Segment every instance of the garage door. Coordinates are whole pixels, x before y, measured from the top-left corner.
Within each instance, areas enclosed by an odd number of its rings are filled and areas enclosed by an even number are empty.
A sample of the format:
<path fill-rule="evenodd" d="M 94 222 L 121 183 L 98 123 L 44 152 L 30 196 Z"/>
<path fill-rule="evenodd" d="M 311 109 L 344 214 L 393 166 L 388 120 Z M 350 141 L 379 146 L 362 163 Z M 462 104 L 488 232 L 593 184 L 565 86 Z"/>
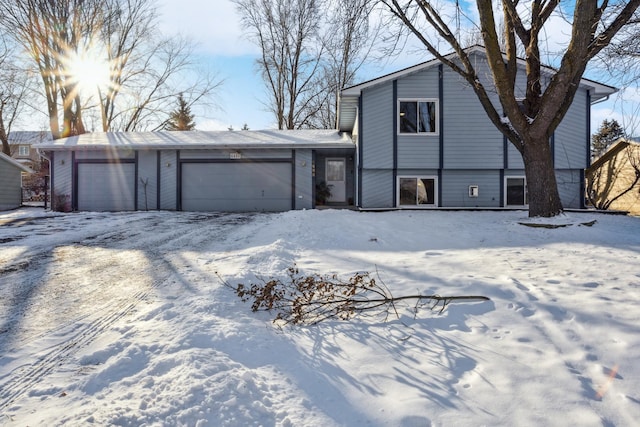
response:
<path fill-rule="evenodd" d="M 78 192 L 77 196 L 78 210 L 89 211 L 119 211 L 135 209 L 135 164 L 131 163 L 115 164 L 103 164 L 81 163 L 78 166 Z"/>
<path fill-rule="evenodd" d="M 290 163 L 184 163 L 182 167 L 182 211 L 227 211 L 236 212 L 259 211 L 286 211 L 292 209 L 292 167 Z"/>

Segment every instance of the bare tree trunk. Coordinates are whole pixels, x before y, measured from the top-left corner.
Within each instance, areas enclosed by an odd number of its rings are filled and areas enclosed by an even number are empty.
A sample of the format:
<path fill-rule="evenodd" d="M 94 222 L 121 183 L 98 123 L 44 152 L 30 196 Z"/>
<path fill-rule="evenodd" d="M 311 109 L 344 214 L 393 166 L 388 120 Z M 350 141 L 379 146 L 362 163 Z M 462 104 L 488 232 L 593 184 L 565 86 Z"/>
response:
<path fill-rule="evenodd" d="M 529 216 L 534 217 L 551 217 L 557 215 L 562 212 L 563 208 L 558 190 L 551 150 L 548 138 L 541 138 L 537 140 L 528 140 L 523 145 L 523 156 L 525 168 L 526 182 L 528 189 L 528 194 Z"/>

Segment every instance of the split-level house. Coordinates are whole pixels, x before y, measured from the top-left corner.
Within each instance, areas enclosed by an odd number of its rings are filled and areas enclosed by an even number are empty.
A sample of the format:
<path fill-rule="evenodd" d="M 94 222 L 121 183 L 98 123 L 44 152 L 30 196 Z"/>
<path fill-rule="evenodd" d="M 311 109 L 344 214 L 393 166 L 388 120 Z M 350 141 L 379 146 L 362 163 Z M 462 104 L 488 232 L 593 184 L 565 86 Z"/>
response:
<path fill-rule="evenodd" d="M 319 194 L 322 187 L 331 190 L 325 204 L 338 207 L 347 206 L 363 209 L 428 208 L 524 208 L 527 204 L 526 181 L 521 156 L 491 123 L 472 90 L 463 79 L 436 59 L 341 90 L 337 130 L 104 133 L 87 134 L 44 143 L 38 148 L 50 161 L 53 204 L 65 202 L 72 210 L 124 210 L 157 209 L 205 211 L 278 211 L 315 208 L 320 201 Z M 565 207 L 579 208 L 584 206 L 584 170 L 589 165 L 590 106 L 615 92 L 614 88 L 583 78 L 570 111 L 549 142 L 552 148 L 560 193 Z M 468 52 L 487 88 L 492 84 L 483 49 L 475 46 Z"/>
<path fill-rule="evenodd" d="M 460 76 L 436 59 L 342 90 L 340 101 L 339 130 L 353 134 L 357 143 L 357 206 L 364 209 L 387 208 L 524 208 L 527 204 L 527 188 L 523 161 L 520 154 L 489 120 L 473 90 Z M 550 141 L 561 199 L 565 208 L 584 208 L 584 171 L 590 163 L 590 106 L 615 92 L 615 88 L 583 78 L 572 105 Z M 473 47 L 467 51 L 480 79 L 490 92 L 491 76 L 483 47 Z M 525 67 L 521 62 L 522 75 L 520 91 L 524 97 Z M 495 94 L 493 101 L 500 112 L 499 102 Z"/>

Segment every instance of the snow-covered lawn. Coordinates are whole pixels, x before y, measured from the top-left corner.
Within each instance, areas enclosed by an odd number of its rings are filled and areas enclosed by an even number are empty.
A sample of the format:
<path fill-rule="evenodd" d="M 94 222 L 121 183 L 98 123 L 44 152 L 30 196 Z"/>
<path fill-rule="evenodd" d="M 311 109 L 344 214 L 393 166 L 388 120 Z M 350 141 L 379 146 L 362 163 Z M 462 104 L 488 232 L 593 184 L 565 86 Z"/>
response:
<path fill-rule="evenodd" d="M 372 213 L 333 210 L 288 212 L 279 214 L 133 213 L 84 213 L 58 214 L 33 208 L 0 213 L 0 425 L 26 425 L 367 426 L 632 426 L 640 420 L 640 218 L 574 212 L 552 223 L 574 224 L 556 229 L 525 227 L 526 212 L 470 212 L 412 211 Z M 336 273 L 345 278 L 362 271 L 376 272 L 394 294 L 486 295 L 492 301 L 451 304 L 442 314 L 423 310 L 414 317 L 410 306 L 388 322 L 366 319 L 277 328 L 268 312 L 254 313 L 220 282 L 219 275 L 232 284 L 254 282 L 257 277 L 282 277 L 294 263 L 305 273 Z M 597 219 L 591 227 L 576 224 Z"/>

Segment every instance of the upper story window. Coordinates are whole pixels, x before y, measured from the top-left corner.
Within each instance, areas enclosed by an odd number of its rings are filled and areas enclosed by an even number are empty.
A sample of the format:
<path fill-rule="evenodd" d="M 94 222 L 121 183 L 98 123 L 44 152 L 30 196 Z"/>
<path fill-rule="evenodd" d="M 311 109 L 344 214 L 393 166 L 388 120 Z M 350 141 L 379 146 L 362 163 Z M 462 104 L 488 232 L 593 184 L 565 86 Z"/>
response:
<path fill-rule="evenodd" d="M 436 134 L 438 131 L 438 116 L 437 100 L 429 99 L 423 99 L 409 100 L 403 99 L 399 101 L 399 109 L 398 132 L 404 134 Z"/>
<path fill-rule="evenodd" d="M 29 156 L 29 146 L 25 145 L 20 145 L 18 148 L 18 155 L 21 156 Z"/>

